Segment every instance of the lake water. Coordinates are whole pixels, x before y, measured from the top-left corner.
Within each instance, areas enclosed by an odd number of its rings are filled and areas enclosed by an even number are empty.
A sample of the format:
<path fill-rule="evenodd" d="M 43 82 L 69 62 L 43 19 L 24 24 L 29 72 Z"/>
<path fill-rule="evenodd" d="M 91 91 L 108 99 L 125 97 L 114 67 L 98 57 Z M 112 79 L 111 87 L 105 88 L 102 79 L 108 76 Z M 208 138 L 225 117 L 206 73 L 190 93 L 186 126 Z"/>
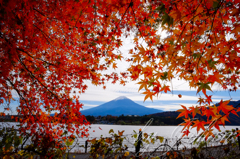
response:
<path fill-rule="evenodd" d="M 194 139 L 199 135 L 202 131 L 197 132 L 196 128 L 191 129 L 189 134 L 188 137 L 184 137 L 184 139 L 181 139 L 183 133 L 181 133 L 183 126 L 145 126 L 123 125 L 108 125 L 92 124 L 89 133 L 90 134 L 88 138 L 83 138 L 79 140 L 81 145 L 84 145 L 87 139 L 98 138 L 102 135 L 104 137 L 111 137 L 110 133 L 109 135 L 109 129 L 113 129 L 115 133 L 118 133 L 118 131 L 124 131 L 123 135 L 126 137 L 126 141 L 124 141 L 124 144 L 128 145 L 130 151 L 135 151 L 134 142 L 135 144 L 136 139 L 130 136 L 134 135 L 134 131 L 138 133 L 139 133 L 139 129 L 141 129 L 143 133 L 154 133 L 153 137 L 154 136 L 160 136 L 164 137 L 164 141 L 163 143 L 157 142 L 154 144 L 143 144 L 143 148 L 146 148 L 140 150 L 144 151 L 152 151 L 161 145 L 161 144 L 166 143 L 175 149 L 177 149 L 176 143 L 180 138 L 181 140 L 181 145 L 177 147 L 179 148 L 179 149 L 184 147 L 189 148 L 199 146 L 193 144 Z M 240 129 L 240 126 L 220 126 L 220 130 L 223 132 L 227 130 L 237 129 L 236 128 Z M 208 146 L 215 146 L 220 144 L 221 138 L 225 138 L 222 136 L 215 140 L 212 140 L 212 142 L 208 143 Z M 219 130 L 214 130 L 215 135 L 216 134 L 220 134 L 219 137 L 222 133 L 217 131 Z M 202 138 L 198 140 L 199 142 L 205 139 L 203 138 Z M 73 151 L 75 150 L 77 149 L 73 149 Z"/>
<path fill-rule="evenodd" d="M 181 131 L 182 131 L 183 126 L 143 126 L 125 125 L 109 125 L 93 124 L 89 130 L 89 137 L 95 137 L 99 138 L 102 134 L 104 138 L 105 137 L 111 136 L 109 134 L 109 130 L 112 129 L 116 132 L 124 130 L 124 135 L 133 134 L 133 130 L 137 131 L 138 133 L 140 128 L 144 133 L 154 133 L 155 135 L 171 138 L 181 137 L 182 135 Z M 220 130 L 222 131 L 236 129 L 236 128 L 240 129 L 240 126 L 224 126 L 226 127 L 220 126 Z M 197 130 L 194 128 L 190 130 L 191 132 L 192 133 L 188 134 L 192 136 L 197 135 Z M 217 133 L 219 131 L 217 130 L 213 131 Z"/>
<path fill-rule="evenodd" d="M 78 137 L 77 144 L 79 144 L 74 146 L 76 147 L 71 148 L 71 152 L 84 152 L 84 148 L 80 147 L 80 145 L 85 145 L 85 140 L 90 140 L 94 138 L 107 137 L 113 137 L 109 134 L 109 130 L 113 129 L 114 132 L 118 134 L 118 131 L 124 131 L 123 135 L 127 138 L 124 142 L 124 144 L 128 145 L 130 151 L 135 151 L 134 142 L 135 144 L 136 139 L 131 136 L 134 134 L 134 130 L 137 134 L 141 128 L 143 133 L 149 133 L 147 134 L 153 133 L 153 136 L 160 136 L 164 137 L 164 142 L 171 146 L 176 148 L 176 141 L 177 141 L 181 138 L 183 134 L 181 132 L 183 127 L 181 126 L 145 126 L 123 125 L 108 125 L 94 124 L 89 127 L 89 137 L 79 138 Z M 193 141 L 198 134 L 196 129 L 194 128 L 195 129 L 191 129 L 188 138 L 181 139 L 181 144 L 178 148 L 184 147 L 184 146 L 188 148 L 194 146 Z M 155 149 L 157 147 L 163 143 L 157 142 L 154 144 L 143 144 L 143 147 L 145 147 L 146 151 L 151 151 Z M 240 129 L 240 126 L 220 126 L 221 131 L 236 129 L 236 128 Z M 17 123 L 9 122 L 11 123 L 2 123 L 2 126 L 15 126 L 16 128 Z M 219 141 L 222 139 L 220 138 L 215 142 L 213 142 L 209 143 L 209 146 L 220 145 Z M 217 133 L 221 133 L 216 130 L 213 132 Z M 89 152 L 89 147 L 88 150 Z"/>

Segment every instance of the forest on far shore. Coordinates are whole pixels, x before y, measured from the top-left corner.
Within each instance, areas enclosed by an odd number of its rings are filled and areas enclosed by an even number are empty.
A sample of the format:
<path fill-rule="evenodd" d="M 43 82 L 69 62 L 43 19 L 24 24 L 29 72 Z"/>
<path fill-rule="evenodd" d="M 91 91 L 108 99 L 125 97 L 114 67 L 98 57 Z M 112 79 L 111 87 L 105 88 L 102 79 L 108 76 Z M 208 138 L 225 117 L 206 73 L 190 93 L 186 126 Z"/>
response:
<path fill-rule="evenodd" d="M 176 117 L 174 116 L 164 116 L 148 115 L 140 116 L 132 115 L 128 115 L 114 116 L 110 115 L 104 116 L 100 116 L 96 117 L 88 115 L 86 118 L 91 124 L 108 124 L 127 125 L 144 125 L 148 122 L 151 121 L 150 125 L 177 125 L 183 122 L 183 119 L 181 118 L 176 119 Z"/>

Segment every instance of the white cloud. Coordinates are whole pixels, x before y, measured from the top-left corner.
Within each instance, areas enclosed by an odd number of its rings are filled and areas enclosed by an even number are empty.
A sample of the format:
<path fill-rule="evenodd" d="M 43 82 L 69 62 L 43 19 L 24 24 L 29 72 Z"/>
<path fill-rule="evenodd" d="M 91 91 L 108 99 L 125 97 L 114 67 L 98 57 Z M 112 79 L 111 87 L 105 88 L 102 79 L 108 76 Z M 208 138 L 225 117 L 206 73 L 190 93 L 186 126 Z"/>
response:
<path fill-rule="evenodd" d="M 183 108 L 179 105 L 169 104 L 170 105 L 156 106 L 147 106 L 145 107 L 158 109 L 165 111 L 170 111 L 177 110 Z"/>
<path fill-rule="evenodd" d="M 84 104 L 84 106 L 93 107 L 100 106 L 98 105 L 86 104 Z"/>

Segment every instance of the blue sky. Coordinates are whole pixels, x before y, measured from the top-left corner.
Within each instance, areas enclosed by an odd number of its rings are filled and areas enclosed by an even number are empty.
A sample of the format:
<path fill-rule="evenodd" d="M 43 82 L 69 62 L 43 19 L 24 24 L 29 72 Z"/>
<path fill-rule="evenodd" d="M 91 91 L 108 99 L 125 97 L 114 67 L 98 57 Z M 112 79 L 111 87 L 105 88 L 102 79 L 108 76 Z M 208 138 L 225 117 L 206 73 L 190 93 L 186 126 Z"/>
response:
<path fill-rule="evenodd" d="M 103 91 L 101 87 L 97 87 L 93 89 L 91 88 L 90 88 L 80 98 L 80 100 L 84 105 L 83 109 L 86 109 L 91 108 L 97 106 L 114 99 L 120 96 L 125 96 L 130 99 L 139 104 L 150 108 L 154 108 L 166 111 L 181 109 L 181 104 L 187 107 L 191 106 L 195 106 L 200 95 L 196 94 L 196 90 L 174 90 L 173 93 L 162 94 L 157 97 L 154 97 L 152 102 L 149 98 L 144 103 L 144 95 L 139 92 L 138 91 L 138 86 L 136 85 L 135 87 L 126 85 L 125 87 L 116 85 L 112 85 L 114 86 L 108 86 L 105 91 L 104 89 Z M 221 99 L 226 100 L 240 100 L 239 95 L 240 91 L 232 92 L 227 91 L 213 90 L 213 92 L 206 92 L 210 95 L 212 95 L 213 103 L 218 103 Z M 182 94 L 182 98 L 178 98 L 178 94 Z M 116 89 L 119 87 L 120 90 Z M 126 89 L 126 91 L 123 90 Z"/>
<path fill-rule="evenodd" d="M 172 95 L 172 93 L 171 93 L 159 95 L 159 97 L 154 97 L 152 102 L 149 98 L 144 103 L 144 95 L 139 92 L 138 91 L 138 86 L 133 87 L 133 86 L 127 84 L 125 87 L 116 84 L 114 85 L 107 86 L 106 90 L 103 90 L 102 87 L 90 86 L 86 93 L 81 95 L 80 97 L 80 101 L 84 104 L 83 109 L 87 109 L 95 107 L 119 97 L 120 96 L 125 96 L 128 98 L 141 105 L 151 108 L 159 109 L 165 111 L 170 111 L 174 110 L 181 109 L 181 104 L 187 107 L 194 105 L 195 106 L 200 95 L 196 95 L 196 91 L 194 90 L 174 90 Z M 209 92 L 207 93 L 213 95 L 213 103 L 218 103 L 221 99 L 226 100 L 232 99 L 233 100 L 240 100 L 239 96 L 240 92 L 240 91 L 233 92 L 214 90 L 213 92 Z M 11 103 L 11 107 L 13 111 L 15 115 L 15 110 L 18 105 L 18 98 L 14 98 L 17 100 Z M 178 94 L 182 94 L 182 98 L 178 98 Z M 0 107 L 0 112 L 2 112 L 4 107 Z M 11 114 L 13 113 L 8 112 Z"/>

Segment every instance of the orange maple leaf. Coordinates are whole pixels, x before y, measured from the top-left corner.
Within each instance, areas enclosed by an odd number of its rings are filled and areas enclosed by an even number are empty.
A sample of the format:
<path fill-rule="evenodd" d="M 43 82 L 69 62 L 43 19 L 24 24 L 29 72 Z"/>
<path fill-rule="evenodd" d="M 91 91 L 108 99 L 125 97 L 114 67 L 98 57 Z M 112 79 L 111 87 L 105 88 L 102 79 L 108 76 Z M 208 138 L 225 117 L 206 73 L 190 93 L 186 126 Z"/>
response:
<path fill-rule="evenodd" d="M 208 120 L 210 116 L 215 116 L 217 110 L 215 109 L 213 108 L 215 107 L 210 107 L 212 106 L 209 107 L 203 111 L 203 115 L 206 115 L 207 117 Z"/>
<path fill-rule="evenodd" d="M 137 91 L 139 91 L 144 88 L 145 88 L 146 91 L 149 84 L 148 80 L 143 80 L 139 82 L 136 84 L 140 84 L 139 90 Z"/>
<path fill-rule="evenodd" d="M 221 111 L 226 114 L 227 114 L 232 110 L 235 108 L 231 105 L 229 105 L 227 104 L 231 101 L 227 100 L 229 101 L 224 101 L 224 102 L 221 100 L 218 107 L 218 112 Z"/>
<path fill-rule="evenodd" d="M 171 92 L 170 87 L 165 85 L 164 85 L 161 90 L 162 92 L 163 90 L 166 94 L 168 90 L 169 91 Z"/>
<path fill-rule="evenodd" d="M 115 69 L 117 68 L 117 64 L 115 63 L 114 62 L 112 67 Z"/>
<path fill-rule="evenodd" d="M 192 124 L 192 122 L 190 118 L 186 119 L 184 119 L 185 122 L 180 124 L 180 125 L 184 126 L 183 130 L 187 127 L 188 130 L 189 128 Z"/>
<path fill-rule="evenodd" d="M 201 128 L 204 132 L 205 128 L 204 125 L 207 123 L 205 121 L 201 121 L 197 120 L 192 122 L 194 122 L 194 126 L 193 124 L 192 128 L 197 127 L 197 133 Z"/>
<path fill-rule="evenodd" d="M 203 98 L 199 98 L 199 100 L 197 102 L 201 105 L 203 102 L 204 104 L 204 99 Z"/>
<path fill-rule="evenodd" d="M 148 98 L 150 98 L 152 101 L 152 97 L 154 93 L 149 90 L 146 91 L 141 94 L 146 94 L 145 99 L 144 97 L 144 101 Z"/>
<path fill-rule="evenodd" d="M 197 133 L 201 128 L 204 132 L 205 128 L 204 125 L 207 123 L 205 121 L 201 121 L 197 120 L 192 122 L 194 122 L 194 125 L 191 127 L 194 127 L 192 128 L 197 127 Z"/>
<path fill-rule="evenodd" d="M 204 136 L 205 134 L 205 140 L 207 140 L 209 136 L 215 137 L 215 135 L 213 133 L 213 129 L 207 129 L 209 130 L 205 130 L 203 133 Z"/>
<path fill-rule="evenodd" d="M 188 108 L 190 109 L 189 112 L 192 113 L 192 117 L 193 119 L 198 112 L 199 112 L 199 108 L 197 107 L 192 106 Z"/>
<path fill-rule="evenodd" d="M 176 111 L 181 112 L 178 116 L 177 118 L 184 116 L 185 116 L 186 119 L 188 116 L 189 113 L 190 115 L 190 112 L 185 106 L 181 105 L 183 108 L 184 109 L 180 109 Z"/>
<path fill-rule="evenodd" d="M 221 122 L 223 125 L 224 126 L 225 125 L 225 121 L 226 121 L 230 122 L 227 116 L 225 115 L 220 118 Z"/>
<path fill-rule="evenodd" d="M 219 119 L 223 116 L 221 115 L 216 115 L 216 116 L 212 118 L 210 125 L 209 123 L 209 128 L 212 128 L 213 126 L 220 131 L 219 123 L 220 124 L 222 124 L 220 120 Z"/>

